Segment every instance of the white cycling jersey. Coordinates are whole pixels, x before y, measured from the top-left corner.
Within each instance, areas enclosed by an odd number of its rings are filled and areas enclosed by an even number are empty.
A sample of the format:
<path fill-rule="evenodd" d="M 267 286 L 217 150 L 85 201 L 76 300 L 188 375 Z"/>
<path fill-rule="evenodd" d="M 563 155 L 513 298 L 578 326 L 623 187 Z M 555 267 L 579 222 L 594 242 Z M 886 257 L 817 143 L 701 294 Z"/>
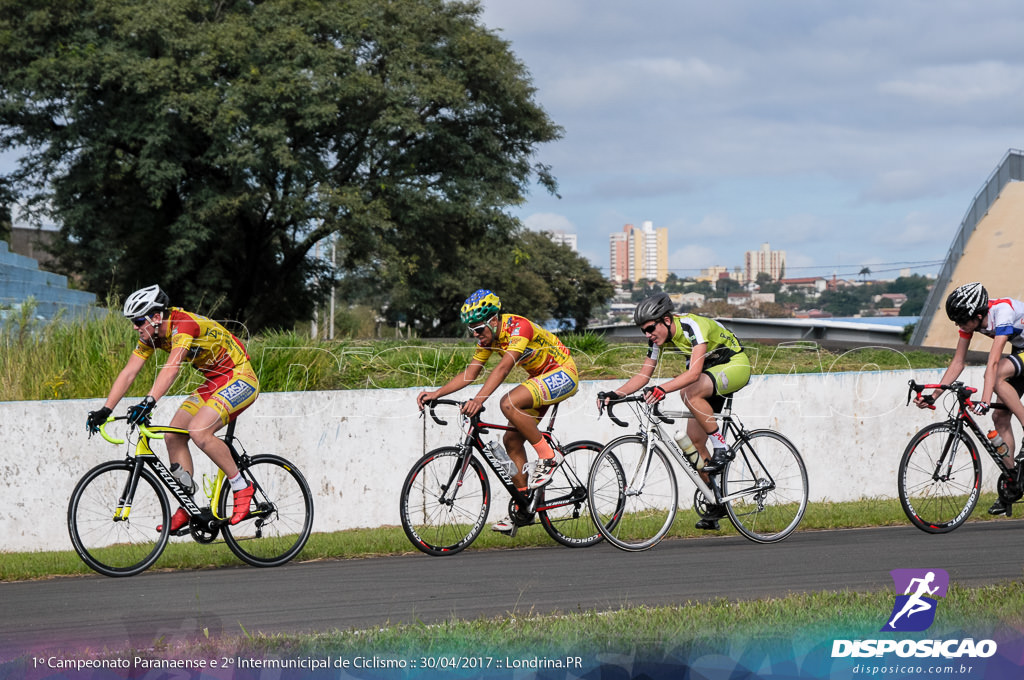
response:
<path fill-rule="evenodd" d="M 1024 302 L 1010 298 L 998 298 L 989 300 L 989 308 L 985 328 L 980 327 L 975 331 L 992 338 L 999 336 L 1008 336 L 1008 341 L 1013 347 L 1015 353 L 1024 350 Z M 969 339 L 972 334 L 960 331 L 960 336 Z"/>

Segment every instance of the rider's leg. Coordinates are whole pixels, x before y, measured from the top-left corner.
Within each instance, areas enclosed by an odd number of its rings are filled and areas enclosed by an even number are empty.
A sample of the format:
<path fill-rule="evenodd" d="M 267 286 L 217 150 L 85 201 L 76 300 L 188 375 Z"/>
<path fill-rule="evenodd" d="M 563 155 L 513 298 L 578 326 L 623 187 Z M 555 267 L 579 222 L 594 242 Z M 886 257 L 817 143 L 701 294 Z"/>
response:
<path fill-rule="evenodd" d="M 1008 411 L 997 410 L 992 412 L 993 424 L 1008 446 L 1008 452 L 1003 458 L 1004 464 L 1009 468 L 1014 467 L 1015 442 L 1012 429 L 1012 422 L 1011 415 L 1016 416 L 1019 422 L 1024 426 L 1024 405 L 1021 401 L 1020 394 L 1020 388 L 1024 386 L 1019 375 L 1021 367 L 1019 363 L 1021 358 L 1017 355 L 1012 355 L 1001 359 L 997 365 L 997 374 L 994 390 L 1000 401 L 1007 407 Z"/>
<path fill-rule="evenodd" d="M 538 412 L 534 407 L 533 395 L 525 386 L 519 385 L 504 395 L 500 403 L 501 412 L 516 429 L 505 433 L 504 442 L 507 452 L 519 471 L 512 479 L 517 488 L 524 489 L 527 484 L 527 477 L 522 471 L 528 459 L 524 444 L 528 441 L 535 449 L 544 440 L 539 428 Z"/>
<path fill-rule="evenodd" d="M 167 433 L 164 438 L 169 460 L 171 464 L 177 463 L 183 468 L 194 478 L 194 465 L 188 445 L 189 437 L 185 435 Z M 180 408 L 171 419 L 169 426 L 181 429 L 188 429 L 194 415 L 184 408 Z"/>
<path fill-rule="evenodd" d="M 192 419 L 188 427 L 191 439 L 225 474 L 228 479 L 236 477 L 238 473 L 238 468 L 231 455 L 230 450 L 223 440 L 215 435 L 224 425 L 221 414 L 215 409 L 209 406 L 202 406 Z"/>

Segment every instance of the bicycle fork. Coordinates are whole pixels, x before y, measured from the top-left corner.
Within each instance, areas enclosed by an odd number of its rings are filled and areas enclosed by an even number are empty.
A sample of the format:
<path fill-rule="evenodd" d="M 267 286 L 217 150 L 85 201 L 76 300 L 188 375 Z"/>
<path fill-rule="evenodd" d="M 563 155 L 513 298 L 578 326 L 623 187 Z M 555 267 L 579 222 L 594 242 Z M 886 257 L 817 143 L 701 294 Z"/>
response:
<path fill-rule="evenodd" d="M 130 512 L 139 477 L 141 473 L 141 462 L 135 461 L 130 475 L 129 475 L 118 501 L 117 506 L 114 511 L 113 520 L 115 522 L 129 521 Z"/>

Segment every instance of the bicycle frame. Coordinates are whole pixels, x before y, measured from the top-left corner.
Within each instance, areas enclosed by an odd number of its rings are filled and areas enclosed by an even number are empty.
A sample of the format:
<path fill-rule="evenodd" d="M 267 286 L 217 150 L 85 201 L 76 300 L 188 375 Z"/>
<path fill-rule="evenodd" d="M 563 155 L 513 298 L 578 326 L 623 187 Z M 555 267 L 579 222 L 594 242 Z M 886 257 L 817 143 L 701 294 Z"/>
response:
<path fill-rule="evenodd" d="M 212 517 L 208 524 L 210 530 L 218 528 L 227 522 L 227 518 L 217 516 L 216 502 L 226 478 L 224 472 L 218 468 L 217 474 L 212 483 L 207 483 L 204 474 L 204 491 L 211 502 L 208 509 L 200 508 L 189 493 L 174 476 L 152 448 L 149 441 L 164 439 L 166 434 L 190 435 L 188 430 L 169 426 L 149 426 L 141 423 L 138 427 L 139 436 L 133 452 L 126 453 L 126 459 L 131 461 L 133 465 L 132 471 L 119 498 L 114 514 L 114 521 L 125 521 L 129 519 L 131 504 L 135 494 L 142 466 L 149 466 L 156 474 L 166 488 L 191 517 L 203 517 L 207 509 Z M 229 425 L 222 439 L 228 447 L 234 460 L 240 463 L 240 457 L 234 446 L 234 420 Z M 107 441 L 116 445 L 123 445 L 127 440 L 115 437 L 106 432 L 106 424 L 100 427 L 100 435 Z M 108 423 L 122 418 L 109 417 Z M 186 532 L 188 528 L 182 528 L 181 533 Z"/>
<path fill-rule="evenodd" d="M 454 468 L 452 476 L 447 482 L 445 494 L 450 490 L 455 491 L 460 487 L 470 465 L 470 457 L 477 455 L 484 460 L 501 482 L 505 489 L 524 512 L 531 514 L 541 510 L 555 508 L 578 499 L 572 498 L 559 498 L 548 501 L 542 506 L 538 507 L 539 501 L 544 495 L 530 491 L 523 493 L 515 485 L 503 464 L 492 455 L 481 437 L 492 429 L 504 432 L 517 431 L 514 426 L 507 424 L 488 423 L 481 420 L 479 413 L 469 419 L 468 427 L 463 440 L 459 446 L 462 463 L 458 468 Z M 559 404 L 554 404 L 549 411 L 547 427 L 541 431 L 542 436 L 552 447 L 560 448 L 552 433 Z M 447 421 L 443 420 L 436 415 L 434 408 L 438 405 L 461 406 L 462 402 L 454 400 L 440 399 L 433 401 L 430 406 L 430 414 L 434 421 L 441 425 L 448 425 Z"/>
<path fill-rule="evenodd" d="M 688 411 L 660 411 L 657 404 L 638 410 L 641 416 L 641 426 L 637 434 L 644 438 L 646 449 L 644 459 L 649 458 L 651 447 L 660 443 L 704 496 L 716 503 L 725 503 L 774 488 L 776 482 L 762 465 L 758 467 L 770 479 L 767 485 L 763 484 L 722 495 L 714 477 L 707 484 L 695 466 L 686 456 L 664 426 L 674 424 L 676 418 L 694 418 L 693 414 Z M 749 451 L 743 446 L 748 440 L 745 428 L 731 409 L 731 399 L 726 399 L 722 412 L 712 414 L 712 417 L 719 421 L 723 430 L 723 436 L 732 437 L 733 443 L 728 450 L 734 455 L 757 455 L 753 451 Z M 643 402 L 643 397 L 627 397 L 614 403 L 623 403 L 628 401 Z M 626 422 L 616 419 L 612 413 L 609 404 L 609 417 L 620 426 L 627 426 Z"/>
<path fill-rule="evenodd" d="M 949 409 L 947 422 L 953 430 L 955 436 L 959 436 L 964 430 L 965 424 L 1001 471 L 1008 474 L 1013 471 L 1005 465 L 1002 457 L 978 424 L 971 409 L 974 404 L 970 396 L 977 392 L 976 388 L 966 386 L 963 382 L 957 381 L 947 385 L 933 384 L 920 384 L 910 379 L 908 394 L 908 405 L 913 393 L 921 394 L 925 389 L 941 389 L 953 392 L 956 396 L 956 406 Z M 950 444 L 954 441 L 952 438 L 948 440 L 936 467 L 936 476 L 941 466 L 946 465 L 947 472 L 952 468 L 956 452 L 946 461 Z M 999 403 L 990 405 L 991 409 L 1006 410 L 1006 405 Z M 929 407 L 936 410 L 935 404 L 929 401 Z"/>

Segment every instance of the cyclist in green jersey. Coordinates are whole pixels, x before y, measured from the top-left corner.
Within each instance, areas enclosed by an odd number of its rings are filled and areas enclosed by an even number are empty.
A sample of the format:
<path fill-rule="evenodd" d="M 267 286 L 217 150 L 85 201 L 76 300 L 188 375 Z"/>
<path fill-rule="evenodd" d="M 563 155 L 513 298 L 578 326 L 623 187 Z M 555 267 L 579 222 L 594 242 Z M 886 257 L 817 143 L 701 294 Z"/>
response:
<path fill-rule="evenodd" d="M 644 388 L 646 403 L 653 404 L 665 398 L 667 394 L 678 391 L 693 417 L 687 421 L 686 431 L 704 462 L 702 473 L 705 477 L 720 472 L 729 459 L 728 448 L 713 413 L 722 409 L 725 396 L 733 394 L 748 383 L 751 371 L 749 360 L 736 336 L 712 318 L 691 314 L 677 315 L 668 293 L 658 293 L 640 302 L 634 310 L 634 321 L 649 340 L 647 356 L 639 372 L 618 389 L 598 394 L 599 407 L 610 398 L 620 398 Z M 657 386 L 646 387 L 653 376 L 663 351 L 677 351 L 686 355 L 687 367 L 683 373 Z M 696 528 L 714 530 L 718 528 L 718 519 L 726 515 L 724 506 L 714 505 L 709 507 L 709 516 L 696 523 Z M 706 443 L 710 439 L 714 453 L 709 454 Z"/>

